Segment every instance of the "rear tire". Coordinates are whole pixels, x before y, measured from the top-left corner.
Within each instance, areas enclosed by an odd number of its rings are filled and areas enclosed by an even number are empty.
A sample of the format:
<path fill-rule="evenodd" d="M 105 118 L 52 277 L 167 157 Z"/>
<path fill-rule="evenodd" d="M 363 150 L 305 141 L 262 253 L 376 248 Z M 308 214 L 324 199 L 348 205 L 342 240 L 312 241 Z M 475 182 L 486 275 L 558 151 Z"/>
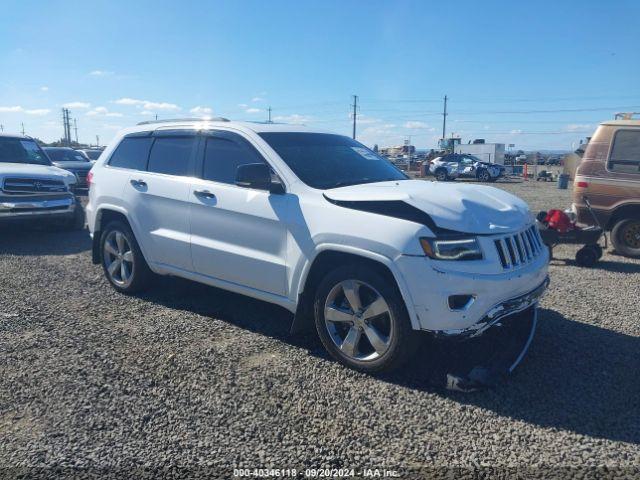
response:
<path fill-rule="evenodd" d="M 404 302 L 396 287 L 386 278 L 373 269 L 365 265 L 352 264 L 339 267 L 327 274 L 320 283 L 315 294 L 314 309 L 315 324 L 320 339 L 328 352 L 339 362 L 351 368 L 365 372 L 372 373 L 395 370 L 408 361 L 417 349 L 418 335 L 413 331 Z"/>
<path fill-rule="evenodd" d="M 611 239 L 615 249 L 620 254 L 629 257 L 640 258 L 640 219 L 634 218 L 627 218 L 617 222 L 613 228 L 611 234 Z"/>
<path fill-rule="evenodd" d="M 153 274 L 144 258 L 133 233 L 129 226 L 123 221 L 117 220 L 108 224 L 102 233 L 100 241 L 100 259 L 106 277 L 116 291 L 123 293 L 130 294 L 145 290 L 150 284 Z"/>

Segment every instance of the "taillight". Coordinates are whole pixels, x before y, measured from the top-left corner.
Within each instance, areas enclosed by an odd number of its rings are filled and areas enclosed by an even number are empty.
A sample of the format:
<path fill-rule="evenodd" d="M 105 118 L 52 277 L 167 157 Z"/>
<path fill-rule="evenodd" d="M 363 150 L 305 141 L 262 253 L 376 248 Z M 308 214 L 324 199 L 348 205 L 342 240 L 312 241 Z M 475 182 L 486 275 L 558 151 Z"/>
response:
<path fill-rule="evenodd" d="M 86 177 L 86 179 L 87 187 L 91 187 L 93 175 L 92 171 L 89 171 Z"/>
<path fill-rule="evenodd" d="M 588 182 L 580 181 L 575 183 L 578 188 L 587 188 L 588 186 Z"/>

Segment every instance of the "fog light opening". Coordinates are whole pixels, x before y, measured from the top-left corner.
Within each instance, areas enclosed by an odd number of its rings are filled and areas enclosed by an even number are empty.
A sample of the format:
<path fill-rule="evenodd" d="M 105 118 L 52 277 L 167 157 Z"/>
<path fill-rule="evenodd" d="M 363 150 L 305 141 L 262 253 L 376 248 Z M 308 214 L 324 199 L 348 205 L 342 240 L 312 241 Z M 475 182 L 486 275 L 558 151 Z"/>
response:
<path fill-rule="evenodd" d="M 460 295 L 452 295 L 448 297 L 448 304 L 450 309 L 456 311 L 463 311 L 468 309 L 472 304 L 475 300 L 475 295 L 469 294 L 464 294 Z"/>

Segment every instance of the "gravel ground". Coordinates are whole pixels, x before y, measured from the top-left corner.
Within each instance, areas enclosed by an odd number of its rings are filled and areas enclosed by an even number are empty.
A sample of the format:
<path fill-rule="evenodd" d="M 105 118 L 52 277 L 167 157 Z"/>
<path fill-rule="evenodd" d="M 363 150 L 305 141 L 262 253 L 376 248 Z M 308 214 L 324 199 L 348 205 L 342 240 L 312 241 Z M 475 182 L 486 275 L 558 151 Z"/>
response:
<path fill-rule="evenodd" d="M 220 478 L 231 478 L 234 467 L 336 467 L 365 468 L 430 468 L 421 472 L 439 473 L 436 467 L 464 467 L 458 474 L 482 467 L 517 468 L 522 472 L 558 472 L 557 467 L 605 466 L 627 472 L 640 468 L 640 309 L 638 301 L 640 262 L 607 253 L 596 269 L 579 268 L 573 263 L 574 247 L 558 248 L 550 269 L 552 284 L 541 305 L 540 326 L 527 358 L 510 379 L 495 389 L 473 394 L 455 394 L 433 387 L 428 380 L 429 365 L 420 356 L 413 367 L 393 377 L 379 378 L 347 370 L 328 358 L 317 341 L 288 337 L 289 315 L 278 307 L 177 279 L 162 279 L 156 292 L 131 298 L 117 294 L 106 283 L 100 268 L 91 264 L 88 234 L 11 229 L 0 234 L 0 465 L 3 473 L 16 474 L 15 467 L 42 468 L 28 471 L 48 475 L 63 467 L 93 468 L 128 476 L 135 469 L 181 467 L 174 476 L 202 474 Z M 529 182 L 496 184 L 526 200 L 536 210 L 570 205 L 570 190 L 560 191 L 552 184 Z"/>

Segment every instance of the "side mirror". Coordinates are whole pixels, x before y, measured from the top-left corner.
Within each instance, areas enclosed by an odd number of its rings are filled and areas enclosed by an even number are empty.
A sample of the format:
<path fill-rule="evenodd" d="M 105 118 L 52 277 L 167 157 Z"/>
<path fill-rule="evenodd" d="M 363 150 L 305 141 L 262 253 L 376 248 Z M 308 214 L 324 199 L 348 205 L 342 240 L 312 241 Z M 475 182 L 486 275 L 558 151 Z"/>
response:
<path fill-rule="evenodd" d="M 271 193 L 280 194 L 285 193 L 284 187 L 280 182 L 272 180 L 271 170 L 269 166 L 263 163 L 256 163 L 252 164 L 248 164 L 237 166 L 235 184 L 240 187 L 251 188 L 269 191 Z"/>

